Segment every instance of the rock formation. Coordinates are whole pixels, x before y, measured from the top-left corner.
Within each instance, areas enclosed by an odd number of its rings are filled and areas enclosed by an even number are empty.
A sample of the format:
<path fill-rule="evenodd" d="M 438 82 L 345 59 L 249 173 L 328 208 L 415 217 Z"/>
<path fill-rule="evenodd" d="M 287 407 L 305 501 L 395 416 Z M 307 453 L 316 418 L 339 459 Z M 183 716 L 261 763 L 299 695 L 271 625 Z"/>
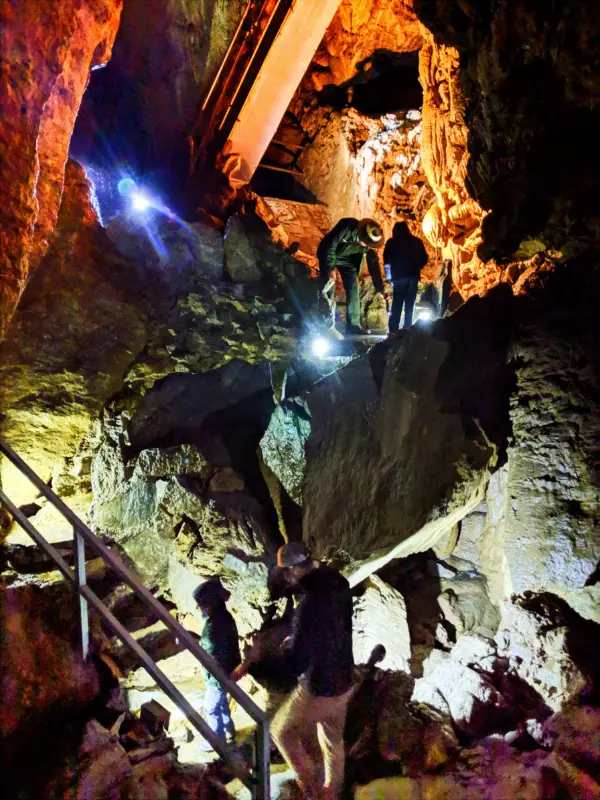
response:
<path fill-rule="evenodd" d="M 6 327 L 29 277 L 33 274 L 48 246 L 48 238 L 54 231 L 62 195 L 64 171 L 73 127 L 91 70 L 103 65 L 109 58 L 119 24 L 122 0 L 86 0 L 82 2 L 41 2 L 30 0 L 17 4 L 4 4 L 0 18 L 2 29 L 1 48 L 6 57 L 0 87 L 0 101 L 3 111 L 3 122 L 0 130 L 1 158 L 0 280 L 0 339 L 5 334 Z"/>
<path fill-rule="evenodd" d="M 199 630 L 193 591 L 207 576 L 220 575 L 243 640 L 283 610 L 272 569 L 278 545 L 303 536 L 317 555 L 345 572 L 352 586 L 357 689 L 347 722 L 348 782 L 360 797 L 600 797 L 598 732 L 600 505 L 598 481 L 598 267 L 595 159 L 597 22 L 590 2 L 541 9 L 529 0 L 483 7 L 463 1 L 344 0 L 290 109 L 304 137 L 300 162 L 312 202 L 248 198 L 225 220 L 185 221 L 173 213 L 115 214 L 105 230 L 98 221 L 84 169 L 70 160 L 62 183 L 68 140 L 90 67 L 106 60 L 118 25 L 119 3 L 64 0 L 45 11 L 29 4 L 2 11 L 3 39 L 13 58 L 2 134 L 5 277 L 0 312 L 6 311 L 0 355 L 2 433 L 53 488 L 94 527 L 191 631 Z M 99 155 L 85 125 L 104 112 L 109 140 L 139 127 L 139 169 L 185 163 L 185 133 L 238 18 L 242 3 L 149 3 L 130 0 L 113 65 L 94 85 L 74 141 L 87 153 Z M 420 324 L 370 348 L 349 342 L 343 355 L 320 360 L 310 355 L 309 336 L 325 322 L 317 288 L 316 244 L 326 228 L 345 214 L 380 216 L 388 229 L 400 217 L 428 236 L 431 281 L 442 258 L 452 258 L 454 282 L 465 304 L 429 327 Z M 59 576 L 2 517 L 0 596 L 8 646 L 0 649 L 11 746 L 37 695 L 45 715 L 54 702 L 96 698 L 98 685 L 74 655 Z M 201 774 L 183 774 L 165 736 L 145 733 L 131 714 L 159 690 L 110 634 L 94 627 L 94 642 L 122 682 L 100 719 L 82 719 L 67 749 L 78 765 L 60 784 L 77 796 L 122 791 L 133 797 L 220 793 Z M 196 664 L 122 585 L 111 585 L 101 564 L 89 561 L 89 581 L 187 695 L 199 704 L 204 684 Z M 72 563 L 72 531 L 2 463 L 2 487 Z M 383 328 L 386 308 L 361 277 L 363 320 Z M 274 703 L 272 676 L 262 674 L 243 684 L 261 703 Z M 415 96 L 406 70 L 415 70 L 419 50 L 423 111 L 405 104 Z M 400 73 L 408 78 L 382 111 L 379 89 Z M 182 719 L 167 731 L 182 746 L 198 746 Z M 363 665 L 379 642 L 388 650 L 379 668 L 368 673 Z M 39 685 L 36 663 L 55 678 L 52 686 Z M 102 96 L 109 85 L 125 89 L 113 103 Z M 28 627 L 37 635 L 25 648 L 22 632 Z M 45 619 L 57 602 L 56 620 Z"/>

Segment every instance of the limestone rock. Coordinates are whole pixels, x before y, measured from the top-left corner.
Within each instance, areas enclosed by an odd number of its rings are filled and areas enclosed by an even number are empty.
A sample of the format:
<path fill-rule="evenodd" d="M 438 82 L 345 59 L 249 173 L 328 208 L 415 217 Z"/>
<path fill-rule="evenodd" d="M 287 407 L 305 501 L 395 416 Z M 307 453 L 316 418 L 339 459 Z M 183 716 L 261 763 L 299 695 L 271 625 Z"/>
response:
<path fill-rule="evenodd" d="M 181 295 L 193 290 L 203 278 L 218 281 L 223 277 L 224 244 L 221 233 L 199 222 L 188 225 L 161 215 L 156 215 L 149 224 L 145 216 L 139 218 L 128 212 L 111 221 L 107 229 L 108 236 L 120 253 L 138 264 L 143 265 L 148 276 L 175 296 Z"/>
<path fill-rule="evenodd" d="M 200 428 L 204 420 L 212 413 L 231 406 L 259 392 L 270 388 L 270 376 L 264 365 L 253 366 L 241 361 L 232 361 L 221 369 L 198 375 L 179 374 L 168 376 L 143 398 L 129 424 L 129 436 L 131 443 L 140 448 L 153 444 L 177 433 L 180 438 Z M 198 402 L 200 396 L 203 402 Z"/>
<path fill-rule="evenodd" d="M 505 700 L 490 678 L 481 662 L 486 659 L 495 660 L 495 649 L 486 641 L 474 636 L 462 636 L 449 655 L 434 650 L 424 664 L 424 677 L 416 679 L 412 698 L 413 702 L 424 703 L 450 716 L 459 729 L 471 735 L 481 734 L 493 728 L 506 705 Z"/>
<path fill-rule="evenodd" d="M 368 579 L 364 593 L 355 600 L 353 624 L 353 647 L 355 664 L 367 663 L 374 647 L 378 644 L 383 644 L 386 648 L 386 656 L 378 666 L 382 669 L 410 672 L 410 639 L 406 615 L 406 606 L 402 595 L 384 582 L 378 576 L 374 575 Z"/>
<path fill-rule="evenodd" d="M 503 438 L 506 398 L 505 334 L 473 343 L 468 320 L 493 309 L 500 326 L 500 310 L 509 297 L 502 292 L 461 309 L 449 322 L 448 341 L 444 343 L 441 323 L 435 338 L 415 327 L 395 340 L 375 347 L 369 359 L 358 359 L 321 382 L 304 396 L 311 416 L 311 433 L 306 445 L 306 473 L 304 483 L 304 526 L 307 536 L 315 537 L 318 556 L 340 552 L 346 561 L 364 562 L 347 568 L 354 584 L 393 558 L 428 549 L 450 527 L 481 502 L 495 457 L 494 447 L 476 424 L 467 435 L 457 409 L 469 405 L 491 437 Z M 467 359 L 464 347 L 473 347 Z"/>
<path fill-rule="evenodd" d="M 296 340 L 297 318 L 295 310 L 282 298 L 267 298 L 252 290 L 238 286 L 225 286 L 216 291 L 214 284 L 204 284 L 195 288 L 194 292 L 180 298 L 170 316 L 164 342 L 171 367 L 169 371 L 203 372 L 220 367 L 237 359 L 256 364 L 266 361 L 283 363 L 284 372 L 288 362 L 296 355 L 297 344 Z"/>
<path fill-rule="evenodd" d="M 5 764 L 25 757 L 24 749 L 30 746 L 28 738 L 19 734 L 36 714 L 49 718 L 57 707 L 68 710 L 84 707 L 96 698 L 100 689 L 99 677 L 93 662 L 83 663 L 76 640 L 68 634 L 77 630 L 71 589 L 63 584 L 43 588 L 33 586 L 3 587 L 0 596 L 0 618 L 3 634 L 3 645 L 0 651 L 0 669 L 3 679 L 0 695 L 0 712 L 2 716 L 2 735 L 0 739 L 0 755 Z M 99 633 L 92 617 L 92 636 Z"/>
<path fill-rule="evenodd" d="M 305 401 L 301 398 L 295 398 L 281 404 L 275 409 L 267 429 L 260 443 L 261 452 L 265 463 L 281 482 L 288 494 L 298 505 L 302 505 L 302 487 L 304 478 L 305 462 L 304 448 L 311 431 L 310 413 Z"/>
<path fill-rule="evenodd" d="M 0 406 L 4 416 L 3 433 L 19 452 L 45 480 L 62 471 L 63 459 L 73 459 L 85 438 L 91 435 L 103 405 L 121 386 L 125 373 L 144 345 L 146 337 L 146 319 L 137 297 L 135 269 L 115 253 L 99 224 L 90 202 L 89 187 L 81 167 L 70 161 L 66 174 L 66 181 L 56 238 L 25 292 L 22 304 L 0 349 Z"/>
<path fill-rule="evenodd" d="M 454 627 L 457 637 L 468 632 L 473 632 L 485 637 L 493 637 L 498 629 L 499 615 L 497 608 L 492 604 L 488 595 L 485 580 L 480 579 L 444 581 L 441 582 L 443 591 L 437 599 L 444 617 Z"/>
<path fill-rule="evenodd" d="M 600 763 L 600 711 L 596 708 L 588 706 L 566 707 L 549 719 L 544 726 L 544 734 L 550 737 L 556 753 L 570 763 L 591 774 L 597 773 Z"/>
<path fill-rule="evenodd" d="M 227 273 L 234 282 L 257 282 L 261 280 L 262 274 L 259 264 L 260 254 L 257 248 L 253 247 L 251 240 L 246 234 L 241 218 L 234 216 L 228 220 L 225 235 L 225 260 Z"/>
<path fill-rule="evenodd" d="M 307 77 L 318 87 L 331 83 L 343 83 L 354 75 L 360 62 L 368 61 L 374 52 L 389 50 L 403 53 L 418 50 L 422 43 L 422 32 L 411 2 L 406 0 L 393 0 L 389 3 L 382 0 L 366 0 L 358 4 L 350 0 L 342 0 L 338 9 L 315 56 Z"/>
<path fill-rule="evenodd" d="M 566 597 L 569 592 L 581 590 L 593 575 L 600 560 L 599 509 L 600 494 L 593 461 L 600 415 L 597 402 L 597 361 L 593 355 L 600 330 L 590 295 L 596 292 L 597 280 L 595 271 L 567 271 L 557 275 L 538 300 L 522 306 L 514 352 L 517 386 L 511 401 L 510 413 L 514 439 L 509 451 L 507 494 L 510 498 L 505 525 L 505 555 L 512 591 L 518 594 L 544 589 Z"/>
<path fill-rule="evenodd" d="M 26 0 L 10 12 L 3 13 L 1 48 L 6 57 L 0 90 L 3 119 L 0 135 L 1 161 L 0 184 L 2 188 L 0 234 L 0 340 L 4 337 L 6 327 L 24 288 L 48 246 L 48 238 L 54 230 L 60 206 L 65 166 L 74 123 L 91 70 L 104 64 L 109 58 L 119 24 L 122 3 L 118 0 L 106 0 L 100 4 L 91 0 L 55 3 Z"/>
<path fill-rule="evenodd" d="M 415 681 L 415 687 L 412 697 L 413 702 L 427 704 L 450 716 L 459 729 L 472 735 L 480 734 L 488 728 L 493 717 L 491 711 L 504 707 L 504 700 L 493 684 L 476 670 L 451 658 L 438 653 L 435 660 L 430 657 L 427 671 L 424 677 Z"/>
<path fill-rule="evenodd" d="M 77 783 L 76 796 L 77 800 L 87 800 L 91 797 L 103 797 L 109 795 L 123 781 L 132 773 L 132 765 L 124 748 L 115 737 L 110 737 L 96 750 L 87 754 L 88 758 L 86 764 L 80 768 Z"/>
<path fill-rule="evenodd" d="M 141 451 L 135 462 L 135 472 L 152 478 L 167 477 L 173 475 L 196 475 L 206 480 L 213 470 L 214 460 L 209 461 L 196 445 L 185 444 L 176 447 L 168 448 L 152 448 Z M 223 451 L 223 459 L 226 455 Z"/>
<path fill-rule="evenodd" d="M 226 492 L 229 493 L 243 491 L 245 487 L 244 480 L 236 471 L 229 467 L 227 467 L 215 473 L 210 482 L 209 487 L 211 492 L 216 493 Z"/>
<path fill-rule="evenodd" d="M 511 669 L 538 692 L 550 708 L 557 711 L 584 687 L 585 679 L 580 667 L 574 662 L 569 642 L 573 634 L 559 610 L 535 601 L 528 603 L 518 599 L 515 603 L 502 602 L 500 629 L 496 637 L 499 654 L 507 658 Z"/>
<path fill-rule="evenodd" d="M 376 725 L 377 733 L 377 742 L 380 755 L 387 761 L 401 761 L 405 767 L 418 769 L 421 765 L 423 749 L 424 731 L 423 721 L 415 714 L 410 703 L 410 694 L 412 681 L 402 674 L 397 674 L 385 679 L 383 686 L 377 689 Z"/>

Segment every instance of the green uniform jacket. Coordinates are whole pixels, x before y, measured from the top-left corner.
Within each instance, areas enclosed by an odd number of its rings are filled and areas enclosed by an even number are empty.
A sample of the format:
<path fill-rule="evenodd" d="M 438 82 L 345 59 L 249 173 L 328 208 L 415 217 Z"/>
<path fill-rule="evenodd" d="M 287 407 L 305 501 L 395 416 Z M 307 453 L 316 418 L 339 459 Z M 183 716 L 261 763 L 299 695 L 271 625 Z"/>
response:
<path fill-rule="evenodd" d="M 339 221 L 335 227 L 324 237 L 319 246 L 317 253 L 322 275 L 329 275 L 338 269 L 341 273 L 350 269 L 359 274 L 362 266 L 362 260 L 366 256 L 368 268 L 376 291 L 380 292 L 384 291 L 383 277 L 379 258 L 376 251 L 363 245 L 358 238 L 358 221 L 353 218 L 346 218 Z"/>

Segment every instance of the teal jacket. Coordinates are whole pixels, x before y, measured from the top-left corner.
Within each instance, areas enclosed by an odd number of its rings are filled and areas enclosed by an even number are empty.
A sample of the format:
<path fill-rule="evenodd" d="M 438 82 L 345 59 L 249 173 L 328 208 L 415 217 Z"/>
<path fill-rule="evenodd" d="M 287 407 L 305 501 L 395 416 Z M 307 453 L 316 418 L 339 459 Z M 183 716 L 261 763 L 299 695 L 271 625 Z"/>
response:
<path fill-rule="evenodd" d="M 200 641 L 201 647 L 210 654 L 228 675 L 241 663 L 238 632 L 234 619 L 224 604 L 207 617 Z M 215 685 L 220 685 L 216 679 L 205 671 L 206 682 Z"/>

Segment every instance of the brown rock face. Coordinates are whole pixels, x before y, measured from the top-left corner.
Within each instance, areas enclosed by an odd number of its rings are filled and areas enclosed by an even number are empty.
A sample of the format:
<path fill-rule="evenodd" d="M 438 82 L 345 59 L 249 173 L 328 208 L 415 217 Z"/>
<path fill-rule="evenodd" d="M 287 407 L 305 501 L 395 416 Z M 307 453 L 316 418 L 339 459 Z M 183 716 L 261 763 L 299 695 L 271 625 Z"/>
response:
<path fill-rule="evenodd" d="M 342 0 L 335 16 L 327 31 L 313 62 L 313 66 L 309 73 L 315 88 L 319 89 L 330 83 L 340 84 L 352 78 L 357 64 L 371 57 L 376 50 L 387 50 L 395 52 L 410 52 L 420 49 L 422 36 L 421 29 L 412 7 L 412 0 Z"/>
<path fill-rule="evenodd" d="M 0 104 L 3 110 L 0 131 L 0 335 L 1 337 L 29 276 L 35 269 L 47 246 L 47 237 L 55 227 L 62 191 L 64 169 L 74 122 L 91 69 L 102 65 L 108 60 L 119 23 L 122 0 L 67 0 L 55 1 L 26 0 L 18 3 L 3 3 L 0 12 L 0 49 L 4 56 L 0 78 Z"/>

